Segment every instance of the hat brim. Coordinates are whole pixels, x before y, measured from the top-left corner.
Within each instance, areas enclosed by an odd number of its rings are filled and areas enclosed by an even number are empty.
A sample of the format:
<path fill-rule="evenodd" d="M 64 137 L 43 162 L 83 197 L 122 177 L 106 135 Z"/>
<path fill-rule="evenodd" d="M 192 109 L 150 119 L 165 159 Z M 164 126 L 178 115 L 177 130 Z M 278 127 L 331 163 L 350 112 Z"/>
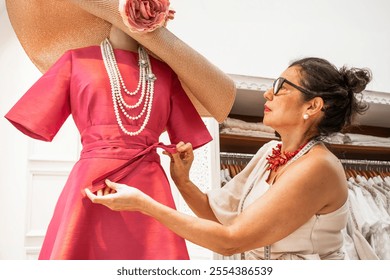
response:
<path fill-rule="evenodd" d="M 68 50 L 78 48 L 94 45 L 99 45 L 102 40 L 108 36 L 111 27 L 110 23 L 87 12 L 76 5 L 69 1 L 28 0 L 6 0 L 6 6 L 11 24 L 23 48 L 32 62 L 42 73 L 46 72 L 55 61 Z"/>
<path fill-rule="evenodd" d="M 67 50 L 100 44 L 102 40 L 108 36 L 110 29 L 113 24 L 124 31 L 169 65 L 176 73 L 182 83 L 184 89 L 201 116 L 214 117 L 218 122 L 222 122 L 228 115 L 234 103 L 236 90 L 233 80 L 201 55 L 175 36 L 167 28 L 160 28 L 153 32 L 145 35 L 136 33 L 131 33 L 124 24 L 118 10 L 118 0 L 72 0 L 68 1 L 38 0 L 6 0 L 6 6 L 11 24 L 24 50 L 33 63 L 42 73 L 46 72 L 55 61 Z"/>

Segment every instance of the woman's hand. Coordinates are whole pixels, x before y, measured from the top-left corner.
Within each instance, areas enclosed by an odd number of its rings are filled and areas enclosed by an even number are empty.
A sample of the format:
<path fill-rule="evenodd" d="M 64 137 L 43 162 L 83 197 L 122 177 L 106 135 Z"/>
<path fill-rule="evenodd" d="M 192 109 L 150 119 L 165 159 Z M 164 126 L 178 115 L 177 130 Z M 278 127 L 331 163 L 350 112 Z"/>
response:
<path fill-rule="evenodd" d="M 178 187 L 190 181 L 189 176 L 190 169 L 194 158 L 192 144 L 190 143 L 179 142 L 176 146 L 177 152 L 172 154 L 165 152 L 163 154 L 169 155 L 171 159 L 170 166 L 170 170 L 171 176 L 173 180 Z"/>
<path fill-rule="evenodd" d="M 135 188 L 122 184 L 115 183 L 108 180 L 104 181 L 108 187 L 102 190 L 98 191 L 96 195 L 89 190 L 90 189 L 85 189 L 85 193 L 92 202 L 97 204 L 101 204 L 113 210 L 118 211 L 142 211 L 148 198 L 148 196 L 139 190 Z"/>

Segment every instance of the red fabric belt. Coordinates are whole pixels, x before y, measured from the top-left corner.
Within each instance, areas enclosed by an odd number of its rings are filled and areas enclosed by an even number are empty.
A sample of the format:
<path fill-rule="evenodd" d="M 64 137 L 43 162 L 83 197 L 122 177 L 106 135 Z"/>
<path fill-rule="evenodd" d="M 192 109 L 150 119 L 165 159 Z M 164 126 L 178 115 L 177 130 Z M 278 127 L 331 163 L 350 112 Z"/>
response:
<path fill-rule="evenodd" d="M 133 167 L 131 165 L 136 162 L 138 162 L 147 156 L 158 148 L 161 148 L 165 150 L 170 153 L 176 152 L 175 145 L 171 144 L 170 145 L 166 145 L 160 142 L 161 143 L 156 143 L 142 150 L 134 155 L 126 162 L 120 166 L 100 176 L 92 181 L 92 185 L 88 187 L 92 192 L 95 192 L 106 187 L 105 180 L 108 179 L 111 181 L 116 182 L 120 180 L 126 176 Z"/>

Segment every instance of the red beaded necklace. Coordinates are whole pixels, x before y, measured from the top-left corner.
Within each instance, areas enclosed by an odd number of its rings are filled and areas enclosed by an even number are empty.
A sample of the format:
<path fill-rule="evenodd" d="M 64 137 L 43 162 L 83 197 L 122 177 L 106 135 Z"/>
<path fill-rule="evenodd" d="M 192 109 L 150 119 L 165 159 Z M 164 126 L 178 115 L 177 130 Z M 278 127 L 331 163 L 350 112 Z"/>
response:
<path fill-rule="evenodd" d="M 297 151 L 291 152 L 286 152 L 282 153 L 281 150 L 282 145 L 278 144 L 275 149 L 274 147 L 272 150 L 272 154 L 267 157 L 266 159 L 268 163 L 268 167 L 267 170 L 277 171 L 277 169 L 281 166 L 285 164 L 299 152 L 307 143 L 305 143 L 296 150 Z"/>

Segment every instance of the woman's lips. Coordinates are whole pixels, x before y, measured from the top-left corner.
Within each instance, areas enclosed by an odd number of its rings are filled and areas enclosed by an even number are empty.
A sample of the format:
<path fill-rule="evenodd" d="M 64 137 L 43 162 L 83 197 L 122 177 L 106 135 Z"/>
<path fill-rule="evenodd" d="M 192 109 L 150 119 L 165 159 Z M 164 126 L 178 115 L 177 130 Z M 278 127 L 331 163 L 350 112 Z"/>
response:
<path fill-rule="evenodd" d="M 272 110 L 268 109 L 270 108 L 265 105 L 264 106 L 264 112 L 269 112 Z"/>

